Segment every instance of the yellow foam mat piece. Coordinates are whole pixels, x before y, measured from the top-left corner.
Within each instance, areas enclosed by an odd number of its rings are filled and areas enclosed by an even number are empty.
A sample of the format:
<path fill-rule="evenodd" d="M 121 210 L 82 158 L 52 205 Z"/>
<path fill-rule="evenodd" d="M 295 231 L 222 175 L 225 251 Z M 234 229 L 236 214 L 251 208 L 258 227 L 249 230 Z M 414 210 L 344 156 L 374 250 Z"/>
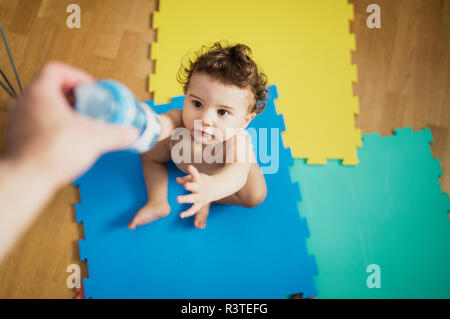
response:
<path fill-rule="evenodd" d="M 269 84 L 276 84 L 279 92 L 278 111 L 284 114 L 286 130 L 283 134 L 284 144 L 292 149 L 293 157 L 306 158 L 308 164 L 325 164 L 327 159 L 342 159 L 344 165 L 353 165 L 358 163 L 356 148 L 361 146 L 361 131 L 355 128 L 354 115 L 359 112 L 359 101 L 353 94 L 352 85 L 357 79 L 356 66 L 351 64 L 351 51 L 356 49 L 355 38 L 349 28 L 353 15 L 353 6 L 345 0 L 282 0 L 278 1 L 258 0 L 159 0 L 159 11 L 153 15 L 153 28 L 157 30 L 157 42 L 151 45 L 151 59 L 155 60 L 155 74 L 150 74 L 149 91 L 154 93 L 155 104 L 168 103 L 171 96 L 183 95 L 181 86 L 175 79 L 183 58 L 190 57 L 202 46 L 225 40 L 230 44 L 243 43 L 252 48 L 254 60 L 268 76 Z"/>

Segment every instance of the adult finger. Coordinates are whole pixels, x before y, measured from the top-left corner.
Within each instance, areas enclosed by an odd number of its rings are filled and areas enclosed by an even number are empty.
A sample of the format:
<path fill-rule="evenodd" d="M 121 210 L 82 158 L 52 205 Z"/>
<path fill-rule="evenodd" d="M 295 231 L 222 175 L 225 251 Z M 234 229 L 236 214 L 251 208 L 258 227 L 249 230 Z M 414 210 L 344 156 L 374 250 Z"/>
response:
<path fill-rule="evenodd" d="M 138 138 L 139 134 L 138 130 L 135 127 L 107 123 L 86 117 L 78 116 L 77 121 L 77 126 L 76 128 L 79 133 L 85 135 L 86 144 L 91 144 L 93 148 L 102 153 L 127 148 Z"/>
<path fill-rule="evenodd" d="M 60 62 L 54 61 L 45 65 L 39 75 L 37 80 L 41 82 L 42 85 L 67 93 L 71 89 L 75 87 L 80 84 L 93 82 L 95 80 L 92 76 L 81 70 Z"/>

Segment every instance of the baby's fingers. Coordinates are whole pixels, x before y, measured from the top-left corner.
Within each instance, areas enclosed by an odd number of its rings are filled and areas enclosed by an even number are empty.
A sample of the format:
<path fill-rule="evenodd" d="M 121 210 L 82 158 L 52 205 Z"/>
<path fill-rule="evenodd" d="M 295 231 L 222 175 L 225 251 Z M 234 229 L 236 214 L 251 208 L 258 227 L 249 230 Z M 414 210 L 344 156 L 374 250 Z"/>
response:
<path fill-rule="evenodd" d="M 184 184 L 184 186 L 185 190 L 190 191 L 194 193 L 195 192 L 199 192 L 200 188 L 201 187 L 197 184 L 199 183 L 192 182 L 188 182 Z"/>
<path fill-rule="evenodd" d="M 197 194 L 187 194 L 189 195 L 185 195 L 179 196 L 177 198 L 177 202 L 180 203 L 193 203 L 197 201 L 198 199 L 198 198 Z"/>
<path fill-rule="evenodd" d="M 197 203 L 195 203 L 187 210 L 179 214 L 181 218 L 186 218 L 191 216 L 197 213 L 198 209 L 199 211 L 201 207 L 201 205 Z"/>
<path fill-rule="evenodd" d="M 200 179 L 200 174 L 198 170 L 195 166 L 191 165 L 190 164 L 187 168 L 187 169 L 190 174 L 191 177 L 192 175 L 192 180 L 197 181 L 201 180 Z"/>
<path fill-rule="evenodd" d="M 190 182 L 192 180 L 191 175 L 187 175 L 183 177 L 176 177 L 176 179 L 177 183 L 182 184 L 187 183 L 185 182 Z"/>

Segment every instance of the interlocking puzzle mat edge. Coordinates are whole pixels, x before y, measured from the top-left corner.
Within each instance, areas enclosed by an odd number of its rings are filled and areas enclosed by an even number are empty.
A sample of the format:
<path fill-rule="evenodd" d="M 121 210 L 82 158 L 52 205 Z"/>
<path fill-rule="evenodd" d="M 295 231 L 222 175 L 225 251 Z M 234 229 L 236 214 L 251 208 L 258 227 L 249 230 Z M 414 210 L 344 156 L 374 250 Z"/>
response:
<path fill-rule="evenodd" d="M 77 221 L 80 222 L 84 222 L 83 213 L 81 211 L 83 207 L 83 192 L 84 188 L 76 181 L 74 184 L 79 186 L 80 190 L 80 203 L 76 203 Z M 89 269 L 89 260 L 86 245 L 86 239 L 79 241 L 81 260 L 87 260 L 88 266 Z M 309 261 L 309 269 L 302 269 L 306 273 L 317 274 L 317 271 L 314 256 L 310 254 L 308 255 Z M 291 187 L 295 192 L 296 195 L 292 194 L 290 195 L 296 197 L 295 201 L 299 201 L 300 199 L 298 184 L 291 181 L 289 173 L 288 176 Z M 298 236 L 303 236 L 308 237 L 309 235 L 308 229 L 306 223 L 306 221 L 303 217 L 301 220 L 303 231 L 299 232 Z M 184 96 L 179 97 L 172 98 L 172 104 L 181 107 L 183 102 Z M 312 287 L 304 291 L 304 297 L 310 297 L 315 296 L 316 292 Z M 88 291 L 90 283 L 89 278 L 84 278 L 84 285 L 86 296 L 90 296 Z M 269 91 L 274 99 L 278 97 L 277 91 L 275 86 L 271 86 Z M 281 131 L 284 130 L 283 121 L 283 116 L 280 114 L 275 114 L 281 124 Z M 288 157 L 291 161 L 288 165 L 292 165 L 292 159 L 289 149 L 285 148 L 283 149 L 288 155 Z M 147 102 L 157 110 L 160 105 L 154 106 L 153 101 Z"/>

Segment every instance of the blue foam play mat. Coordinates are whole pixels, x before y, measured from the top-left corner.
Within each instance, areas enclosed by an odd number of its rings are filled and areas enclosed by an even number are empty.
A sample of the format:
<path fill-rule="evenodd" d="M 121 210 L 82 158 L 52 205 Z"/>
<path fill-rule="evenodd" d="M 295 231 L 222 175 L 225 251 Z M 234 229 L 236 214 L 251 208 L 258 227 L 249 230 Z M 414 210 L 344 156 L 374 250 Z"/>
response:
<path fill-rule="evenodd" d="M 80 257 L 87 260 L 88 276 L 83 282 L 86 298 L 283 298 L 290 294 L 302 292 L 304 297 L 314 296 L 316 292 L 312 276 L 316 274 L 315 260 L 307 251 L 305 241 L 309 234 L 305 219 L 300 216 L 297 205 L 300 198 L 298 185 L 290 181 L 289 166 L 293 164 L 290 150 L 283 147 L 281 133 L 284 129 L 284 119 L 275 111 L 276 86 L 270 86 L 269 91 L 270 96 L 265 110 L 252 121 L 250 127 L 265 128 L 270 142 L 270 134 L 276 134 L 279 147 L 268 145 L 267 154 L 279 150 L 278 160 L 265 161 L 271 157 L 257 158 L 261 167 L 277 167 L 275 174 L 265 174 L 268 190 L 266 200 L 259 207 L 249 208 L 228 205 L 212 204 L 206 229 L 198 229 L 193 226 L 193 217 L 180 220 L 179 213 L 190 205 L 176 203 L 176 196 L 186 193 L 182 186 L 176 183 L 175 176 L 185 176 L 172 162 L 167 164 L 169 183 L 169 202 L 171 209 L 169 216 L 130 231 L 127 226 L 139 208 L 147 202 L 147 194 L 139 155 L 128 151 L 108 153 L 101 157 L 90 170 L 74 182 L 80 188 L 80 203 L 76 204 L 77 222 L 83 222 L 85 239 L 80 241 Z M 184 97 L 175 97 L 170 104 L 154 106 L 152 101 L 148 102 L 160 114 L 174 108 L 182 108 Z M 253 140 L 255 149 L 259 149 L 260 145 Z"/>

